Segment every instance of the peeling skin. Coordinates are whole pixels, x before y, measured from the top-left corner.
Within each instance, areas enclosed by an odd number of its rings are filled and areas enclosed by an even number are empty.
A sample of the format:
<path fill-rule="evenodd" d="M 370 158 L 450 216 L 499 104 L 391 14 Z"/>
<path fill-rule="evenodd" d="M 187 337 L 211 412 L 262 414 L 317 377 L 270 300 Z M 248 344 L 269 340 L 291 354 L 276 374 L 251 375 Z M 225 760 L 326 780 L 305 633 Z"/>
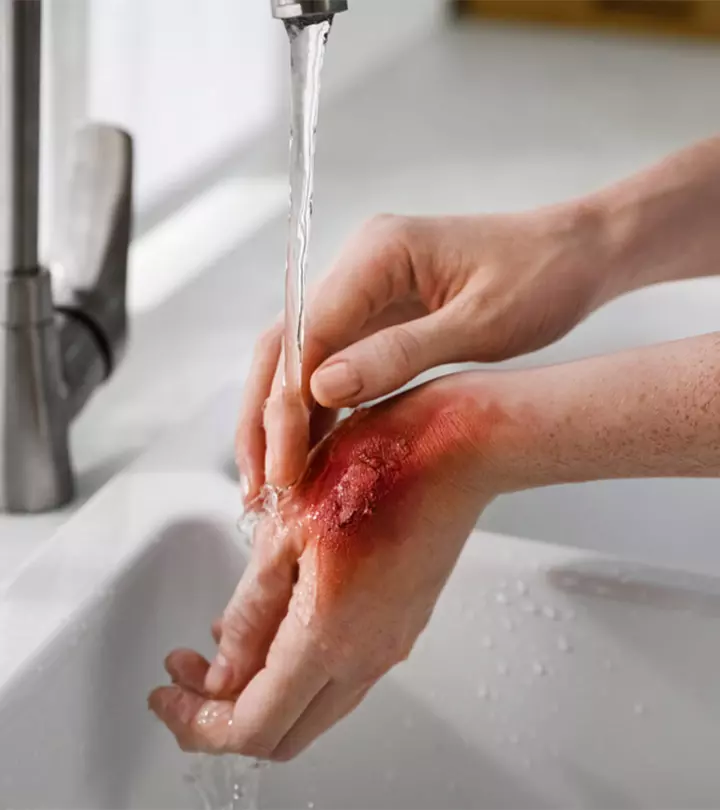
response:
<path fill-rule="evenodd" d="M 482 408 L 474 396 L 457 396 L 457 386 L 452 398 L 443 394 L 444 383 L 434 383 L 436 392 L 427 389 L 409 393 L 400 402 L 357 411 L 334 430 L 313 454 L 305 474 L 291 494 L 291 508 L 305 536 L 305 549 L 314 555 L 317 579 L 316 598 L 318 606 L 340 594 L 364 561 L 382 554 L 412 538 L 415 518 L 427 498 L 435 497 L 433 483 L 464 470 L 469 475 L 481 456 L 477 449 L 491 442 L 493 433 L 507 417 L 496 403 Z M 458 485 L 465 490 L 471 485 L 466 480 Z"/>

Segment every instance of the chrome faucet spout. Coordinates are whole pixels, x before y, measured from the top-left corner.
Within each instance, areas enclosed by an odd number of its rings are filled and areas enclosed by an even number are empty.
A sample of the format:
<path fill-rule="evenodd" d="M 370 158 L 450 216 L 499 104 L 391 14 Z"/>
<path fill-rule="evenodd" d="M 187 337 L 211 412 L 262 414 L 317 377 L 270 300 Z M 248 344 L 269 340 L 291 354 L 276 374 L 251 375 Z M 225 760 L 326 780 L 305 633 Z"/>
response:
<path fill-rule="evenodd" d="M 311 23 L 334 15 L 347 10 L 348 6 L 347 0 L 271 0 L 272 15 L 276 18 L 288 21 L 301 19 Z"/>

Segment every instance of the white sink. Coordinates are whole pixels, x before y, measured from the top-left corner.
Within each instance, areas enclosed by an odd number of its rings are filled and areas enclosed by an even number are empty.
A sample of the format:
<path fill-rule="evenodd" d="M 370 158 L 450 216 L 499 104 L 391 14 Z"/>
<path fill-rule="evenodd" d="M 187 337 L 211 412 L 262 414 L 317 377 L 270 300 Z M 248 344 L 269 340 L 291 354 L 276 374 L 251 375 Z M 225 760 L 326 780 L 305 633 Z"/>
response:
<path fill-rule="evenodd" d="M 720 669 L 720 580 L 615 561 L 578 550 L 477 533 L 472 537 L 429 627 L 411 658 L 376 687 L 358 711 L 297 760 L 262 773 L 261 808 L 543 808 L 719 807 L 720 702 L 717 698 L 717 674 Z M 172 647 L 189 645 L 210 653 L 209 623 L 221 610 L 245 563 L 245 548 L 237 527 L 240 497 L 226 472 L 228 424 L 237 397 L 233 392 L 180 437 L 172 436 L 152 455 L 110 484 L 71 519 L 0 595 L 0 808 L 145 808 L 198 808 L 200 800 L 184 779 L 196 759 L 179 751 L 169 733 L 146 711 L 146 694 L 165 679 L 161 660 Z"/>

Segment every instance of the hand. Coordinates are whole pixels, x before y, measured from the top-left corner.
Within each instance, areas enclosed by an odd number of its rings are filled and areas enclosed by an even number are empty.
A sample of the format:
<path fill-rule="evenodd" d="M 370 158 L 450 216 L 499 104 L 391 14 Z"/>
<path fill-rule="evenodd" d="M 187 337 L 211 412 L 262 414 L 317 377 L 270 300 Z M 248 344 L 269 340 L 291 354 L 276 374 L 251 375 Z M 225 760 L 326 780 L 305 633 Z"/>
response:
<path fill-rule="evenodd" d="M 371 221 L 347 246 L 330 275 L 314 290 L 308 310 L 304 363 L 305 402 L 283 393 L 278 368 L 281 352 L 282 325 L 276 325 L 258 343 L 237 433 L 238 463 L 248 482 L 248 503 L 258 496 L 265 481 L 283 487 L 295 482 L 306 465 L 308 449 L 334 424 L 335 409 L 359 405 L 393 392 L 425 370 L 450 362 L 497 361 L 538 349 L 561 337 L 611 294 L 605 271 L 599 218 L 590 207 L 574 204 L 526 214 L 428 219 L 384 216 Z M 306 440 L 309 414 L 311 418 L 310 442 Z"/>
<path fill-rule="evenodd" d="M 394 665 L 406 658 L 427 621 L 482 507 L 491 499 L 490 484 L 494 480 L 490 437 L 502 429 L 503 413 L 496 404 L 478 405 L 477 391 L 468 389 L 469 375 L 455 375 L 427 385 L 368 410 L 359 411 L 335 429 L 315 451 L 303 479 L 278 505 L 284 526 L 267 517 L 257 532 L 251 561 L 215 632 L 220 647 L 212 667 L 194 651 L 175 651 L 165 663 L 174 683 L 153 691 L 149 705 L 168 726 L 183 749 L 285 760 L 296 755 L 361 701 L 373 684 Z"/>

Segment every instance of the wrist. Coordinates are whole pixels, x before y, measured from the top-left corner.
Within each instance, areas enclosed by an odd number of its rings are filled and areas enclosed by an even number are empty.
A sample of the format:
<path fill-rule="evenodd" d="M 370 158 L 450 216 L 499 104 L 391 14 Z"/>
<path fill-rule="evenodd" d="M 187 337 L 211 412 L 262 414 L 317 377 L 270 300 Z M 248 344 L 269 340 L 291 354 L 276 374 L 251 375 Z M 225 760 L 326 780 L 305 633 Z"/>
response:
<path fill-rule="evenodd" d="M 672 156 L 659 164 L 586 198 L 585 203 L 594 213 L 600 223 L 608 270 L 607 299 L 652 284 L 717 273 L 716 257 L 720 248 L 720 233 L 717 227 L 717 212 L 720 205 L 720 139 L 712 139 Z"/>

